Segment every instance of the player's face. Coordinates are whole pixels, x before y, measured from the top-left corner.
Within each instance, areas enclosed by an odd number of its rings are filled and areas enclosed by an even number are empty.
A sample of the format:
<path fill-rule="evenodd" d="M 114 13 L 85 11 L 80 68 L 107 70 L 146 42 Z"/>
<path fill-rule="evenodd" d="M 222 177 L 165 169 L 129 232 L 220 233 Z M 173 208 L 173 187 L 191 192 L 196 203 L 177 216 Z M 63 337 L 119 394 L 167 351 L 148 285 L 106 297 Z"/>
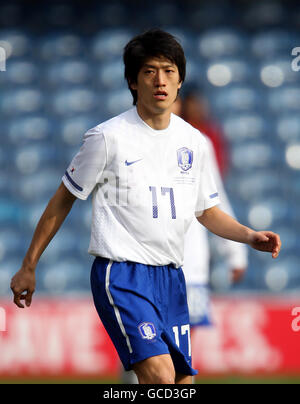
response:
<path fill-rule="evenodd" d="M 171 112 L 172 106 L 177 96 L 178 90 L 181 86 L 180 78 L 177 66 L 167 59 L 162 57 L 163 58 L 152 58 L 146 61 L 146 62 L 138 73 L 137 82 L 131 85 L 132 89 L 137 91 L 138 99 L 137 97 L 138 108 L 143 111 L 152 114 L 158 114 L 166 112 Z"/>

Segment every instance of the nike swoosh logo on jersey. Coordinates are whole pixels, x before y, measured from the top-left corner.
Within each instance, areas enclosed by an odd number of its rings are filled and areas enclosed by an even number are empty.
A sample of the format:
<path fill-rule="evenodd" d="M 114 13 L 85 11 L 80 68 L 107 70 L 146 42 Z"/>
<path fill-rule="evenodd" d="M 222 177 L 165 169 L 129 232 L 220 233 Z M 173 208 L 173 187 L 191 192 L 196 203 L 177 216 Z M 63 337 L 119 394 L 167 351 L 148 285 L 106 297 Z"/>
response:
<path fill-rule="evenodd" d="M 143 159 L 137 159 L 139 160 L 132 161 L 128 162 L 130 161 L 125 160 L 125 165 L 128 166 L 129 166 L 142 160 Z"/>

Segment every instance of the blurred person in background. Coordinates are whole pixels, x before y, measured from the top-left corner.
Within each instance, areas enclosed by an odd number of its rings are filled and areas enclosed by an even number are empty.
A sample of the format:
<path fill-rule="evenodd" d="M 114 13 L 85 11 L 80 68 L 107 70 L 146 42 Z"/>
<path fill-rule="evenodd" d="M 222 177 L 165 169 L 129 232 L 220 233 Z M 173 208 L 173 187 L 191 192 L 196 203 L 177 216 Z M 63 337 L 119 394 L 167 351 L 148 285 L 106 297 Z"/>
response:
<path fill-rule="evenodd" d="M 216 252 L 216 245 L 219 245 L 219 250 L 224 253 L 224 264 L 228 268 L 230 281 L 234 283 L 241 281 L 244 275 L 248 265 L 248 257 L 245 245 L 213 235 L 210 242 L 207 229 L 196 220 L 193 220 L 185 236 L 184 255 L 184 262 L 183 267 L 187 288 L 187 294 L 190 318 L 191 336 L 196 327 L 213 325 L 214 321 L 212 317 L 209 288 L 210 268 L 211 259 Z M 220 196 L 220 208 L 233 217 L 235 216 L 223 184 L 221 173 L 227 166 L 227 148 L 225 149 L 226 143 L 222 136 L 222 131 L 218 129 L 218 125 L 214 124 L 208 112 L 209 108 L 208 102 L 204 96 L 194 90 L 186 93 L 186 96 L 182 97 L 178 96 L 173 106 L 173 113 L 181 117 L 185 116 L 191 120 L 190 123 L 198 125 L 198 129 L 203 128 L 200 132 L 206 136 L 205 128 L 210 135 L 206 137 L 208 143 L 212 173 Z M 197 119 L 197 112 L 199 112 L 199 119 Z M 219 157 L 217 160 L 217 152 Z"/>
<path fill-rule="evenodd" d="M 212 142 L 218 165 L 222 178 L 224 178 L 228 169 L 229 158 L 228 155 L 228 146 L 222 130 L 220 126 L 212 115 L 209 103 L 200 88 L 196 85 L 189 84 L 186 90 L 185 88 L 183 97 L 178 99 L 175 104 L 175 109 L 179 110 L 179 114 L 183 119 L 208 137 Z"/>

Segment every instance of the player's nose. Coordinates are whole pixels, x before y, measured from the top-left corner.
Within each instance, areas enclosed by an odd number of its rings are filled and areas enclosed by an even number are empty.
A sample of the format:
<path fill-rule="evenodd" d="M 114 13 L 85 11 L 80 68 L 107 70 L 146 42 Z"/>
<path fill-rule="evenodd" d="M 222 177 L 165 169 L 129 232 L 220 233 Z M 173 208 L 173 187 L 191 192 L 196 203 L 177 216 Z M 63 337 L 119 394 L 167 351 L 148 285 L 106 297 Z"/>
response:
<path fill-rule="evenodd" d="M 156 75 L 155 78 L 155 83 L 156 87 L 161 87 L 165 86 L 166 82 L 165 84 L 165 77 L 163 71 L 159 70 L 158 70 Z"/>

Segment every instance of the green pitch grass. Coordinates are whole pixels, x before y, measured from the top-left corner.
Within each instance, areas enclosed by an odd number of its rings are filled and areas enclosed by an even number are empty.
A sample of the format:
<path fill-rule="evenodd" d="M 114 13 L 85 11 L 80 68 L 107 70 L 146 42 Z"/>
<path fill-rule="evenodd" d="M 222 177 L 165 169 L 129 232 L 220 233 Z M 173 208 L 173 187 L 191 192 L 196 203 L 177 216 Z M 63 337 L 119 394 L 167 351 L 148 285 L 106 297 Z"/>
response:
<path fill-rule="evenodd" d="M 259 376 L 230 375 L 217 377 L 201 377 L 196 379 L 196 384 L 300 384 L 300 375 Z M 41 377 L 37 378 L 12 378 L 0 378 L 0 384 L 121 384 L 120 380 L 116 379 L 83 378 L 55 378 L 57 377 L 45 378 Z"/>
<path fill-rule="evenodd" d="M 300 375 L 288 375 L 266 376 L 255 376 L 233 375 L 226 375 L 228 376 L 212 377 L 205 377 L 197 378 L 196 381 L 197 384 L 300 384 Z"/>

